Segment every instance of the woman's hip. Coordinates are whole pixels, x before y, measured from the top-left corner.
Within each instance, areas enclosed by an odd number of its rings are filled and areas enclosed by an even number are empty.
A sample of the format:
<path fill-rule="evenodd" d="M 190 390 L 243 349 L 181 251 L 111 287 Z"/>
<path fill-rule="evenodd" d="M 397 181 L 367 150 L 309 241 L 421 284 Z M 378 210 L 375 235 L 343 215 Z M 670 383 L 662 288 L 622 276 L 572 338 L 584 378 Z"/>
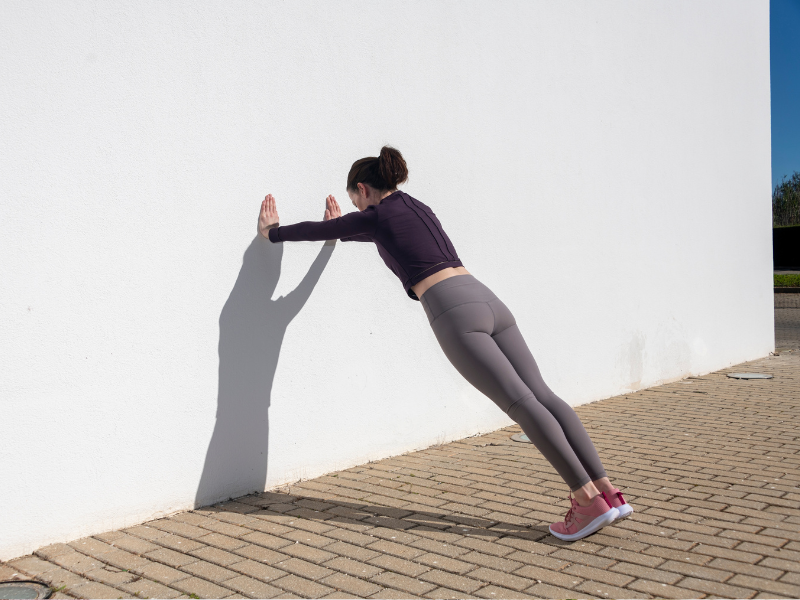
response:
<path fill-rule="evenodd" d="M 501 300 L 485 285 L 470 274 L 450 277 L 431 286 L 420 299 L 430 324 L 435 329 L 446 329 L 454 332 L 459 330 L 472 331 L 484 331 L 491 335 L 506 327 L 515 324 L 513 315 Z"/>

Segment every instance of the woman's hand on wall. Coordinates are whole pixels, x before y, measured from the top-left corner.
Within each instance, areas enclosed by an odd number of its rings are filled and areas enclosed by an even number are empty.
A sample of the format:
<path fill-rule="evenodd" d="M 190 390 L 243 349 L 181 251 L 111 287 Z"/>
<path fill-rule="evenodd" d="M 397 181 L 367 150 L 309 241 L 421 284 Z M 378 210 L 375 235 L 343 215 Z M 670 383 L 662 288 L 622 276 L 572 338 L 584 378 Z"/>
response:
<path fill-rule="evenodd" d="M 264 237 L 268 239 L 268 230 L 279 226 L 279 220 L 274 197 L 269 193 L 262 202 L 258 223 L 258 232 Z"/>
<path fill-rule="evenodd" d="M 330 195 L 326 198 L 326 208 L 323 221 L 327 221 L 341 216 L 341 210 L 339 205 L 334 196 Z"/>

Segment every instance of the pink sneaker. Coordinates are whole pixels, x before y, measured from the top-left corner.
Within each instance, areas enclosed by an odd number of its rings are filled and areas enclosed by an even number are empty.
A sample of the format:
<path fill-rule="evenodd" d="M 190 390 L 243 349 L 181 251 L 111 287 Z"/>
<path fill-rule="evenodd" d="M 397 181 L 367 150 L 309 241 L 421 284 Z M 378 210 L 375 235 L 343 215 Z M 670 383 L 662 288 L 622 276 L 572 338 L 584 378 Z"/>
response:
<path fill-rule="evenodd" d="M 562 540 L 573 541 L 585 537 L 616 520 L 619 514 L 618 509 L 610 506 L 604 496 L 600 494 L 594 497 L 591 504 L 587 507 L 580 506 L 570 491 L 571 507 L 566 516 L 564 522 L 557 522 L 550 525 L 549 530 L 554 536 Z"/>
<path fill-rule="evenodd" d="M 613 487 L 611 491 L 605 491 L 601 493 L 610 507 L 617 508 L 619 515 L 616 520 L 627 518 L 635 511 L 625 500 L 620 490 Z"/>

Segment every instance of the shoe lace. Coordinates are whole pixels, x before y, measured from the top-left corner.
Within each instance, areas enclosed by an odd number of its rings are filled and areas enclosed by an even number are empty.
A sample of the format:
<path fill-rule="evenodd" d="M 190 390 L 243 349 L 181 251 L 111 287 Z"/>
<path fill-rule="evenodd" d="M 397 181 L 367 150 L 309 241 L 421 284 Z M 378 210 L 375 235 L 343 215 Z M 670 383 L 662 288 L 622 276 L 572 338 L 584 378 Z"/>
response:
<path fill-rule="evenodd" d="M 570 526 L 570 520 L 573 515 L 574 509 L 577 503 L 573 498 L 571 491 L 568 497 L 570 501 L 570 508 L 567 513 L 564 520 L 565 525 Z"/>

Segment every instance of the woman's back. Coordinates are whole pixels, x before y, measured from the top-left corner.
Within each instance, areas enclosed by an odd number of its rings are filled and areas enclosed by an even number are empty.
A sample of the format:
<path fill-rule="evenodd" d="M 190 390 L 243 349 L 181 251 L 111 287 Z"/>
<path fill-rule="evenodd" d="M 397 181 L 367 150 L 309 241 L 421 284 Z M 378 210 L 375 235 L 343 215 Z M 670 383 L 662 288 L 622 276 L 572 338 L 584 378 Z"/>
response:
<path fill-rule="evenodd" d="M 386 264 L 401 281 L 409 296 L 417 299 L 411 287 L 426 277 L 445 268 L 463 266 L 453 245 L 435 214 L 430 207 L 402 191 L 398 190 L 383 199 L 379 204 L 374 206 L 376 225 L 372 235 L 345 237 L 341 241 L 372 241 L 376 243 L 379 253 Z"/>

